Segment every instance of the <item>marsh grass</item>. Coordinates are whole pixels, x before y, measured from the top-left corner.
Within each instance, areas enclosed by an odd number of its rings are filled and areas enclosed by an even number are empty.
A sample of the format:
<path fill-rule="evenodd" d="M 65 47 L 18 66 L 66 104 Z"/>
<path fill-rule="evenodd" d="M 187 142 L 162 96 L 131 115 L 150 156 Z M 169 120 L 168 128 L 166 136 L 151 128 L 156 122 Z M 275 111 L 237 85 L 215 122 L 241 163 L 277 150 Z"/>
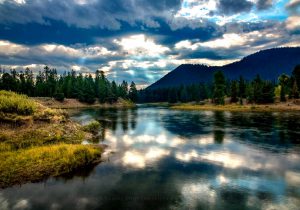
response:
<path fill-rule="evenodd" d="M 252 104 L 246 105 L 231 104 L 225 105 L 218 105 L 208 104 L 202 105 L 194 104 L 190 104 L 186 103 L 188 104 L 182 104 L 171 106 L 171 109 L 186 110 L 194 110 L 215 111 L 239 111 L 237 112 L 246 111 L 260 112 L 277 111 L 300 111 L 300 106 L 295 105 L 283 104 L 279 104 L 259 105 L 250 105 Z"/>
<path fill-rule="evenodd" d="M 59 124 L 40 123 L 37 125 L 32 125 L 29 127 L 20 127 L 11 129 L 7 128 L 0 127 L 0 152 L 6 151 L 10 151 L 27 148 L 35 146 L 50 145 L 61 143 L 74 144 L 80 144 L 87 134 L 82 130 L 80 126 L 71 122 L 65 122 L 67 123 Z M 14 131 L 18 128 L 18 132 Z"/>
<path fill-rule="evenodd" d="M 26 96 L 24 95 L 17 94 L 13 92 L 7 91 L 2 91 L 4 90 L 0 91 L 0 112 L 7 113 L 14 113 L 20 115 L 29 115 L 33 114 L 37 107 L 36 108 L 36 103 L 35 103 Z"/>
<path fill-rule="evenodd" d="M 93 121 L 88 124 L 84 126 L 83 127 L 83 131 L 89 132 L 92 133 L 98 133 L 99 130 L 101 125 L 100 124 L 98 121 Z"/>
<path fill-rule="evenodd" d="M 92 134 L 99 130 L 100 124 L 93 123 L 87 130 L 78 124 L 71 121 L 66 112 L 56 109 L 51 109 L 40 104 L 30 99 L 26 96 L 6 91 L 0 91 L 0 188 L 2 188 L 31 181 L 36 181 L 51 176 L 57 176 L 87 165 L 99 160 L 102 150 L 100 146 L 85 145 L 81 145 L 83 140 L 91 138 Z"/>
<path fill-rule="evenodd" d="M 16 184 L 19 184 L 30 181 L 37 181 L 50 176 L 57 176 L 66 173 L 68 173 L 76 169 L 100 160 L 101 155 L 101 151 L 98 147 L 85 145 L 77 145 L 57 144 L 57 145 L 34 147 L 27 149 L 21 149 L 17 151 L 0 152 L 0 188 L 2 188 Z"/>

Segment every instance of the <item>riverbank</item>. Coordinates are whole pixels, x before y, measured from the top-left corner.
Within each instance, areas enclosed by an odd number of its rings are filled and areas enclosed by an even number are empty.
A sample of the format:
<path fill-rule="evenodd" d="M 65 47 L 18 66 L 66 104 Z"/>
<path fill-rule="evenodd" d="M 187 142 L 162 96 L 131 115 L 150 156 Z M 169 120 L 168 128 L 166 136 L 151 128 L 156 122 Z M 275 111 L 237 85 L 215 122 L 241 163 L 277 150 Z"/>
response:
<path fill-rule="evenodd" d="M 84 103 L 81 102 L 76 99 L 66 99 L 62 102 L 61 102 L 49 97 L 34 97 L 30 99 L 32 99 L 38 103 L 39 103 L 50 108 L 57 109 L 68 109 L 87 108 L 132 108 L 136 106 L 132 101 L 126 100 L 120 98 L 116 103 L 111 104 L 107 103 L 101 104 L 98 101 L 92 104 Z"/>
<path fill-rule="evenodd" d="M 186 103 L 188 104 L 181 104 L 170 106 L 171 109 L 186 110 L 191 110 L 220 111 L 246 111 L 244 112 L 251 111 L 259 111 L 266 112 L 271 111 L 269 112 L 277 111 L 281 112 L 288 111 L 300 111 L 300 105 L 297 105 L 293 103 L 287 103 L 269 104 L 261 105 L 253 104 L 241 105 L 233 104 L 223 105 L 203 104 L 205 105 L 192 104 Z"/>
<path fill-rule="evenodd" d="M 103 148 L 98 145 L 81 145 L 84 140 L 93 139 L 99 129 L 100 124 L 93 123 L 92 126 L 82 126 L 70 120 L 67 113 L 61 110 L 53 109 L 47 107 L 25 96 L 5 91 L 0 91 L 0 188 L 5 188 L 17 184 L 21 184 L 40 180 L 48 177 L 61 175 L 100 161 Z"/>

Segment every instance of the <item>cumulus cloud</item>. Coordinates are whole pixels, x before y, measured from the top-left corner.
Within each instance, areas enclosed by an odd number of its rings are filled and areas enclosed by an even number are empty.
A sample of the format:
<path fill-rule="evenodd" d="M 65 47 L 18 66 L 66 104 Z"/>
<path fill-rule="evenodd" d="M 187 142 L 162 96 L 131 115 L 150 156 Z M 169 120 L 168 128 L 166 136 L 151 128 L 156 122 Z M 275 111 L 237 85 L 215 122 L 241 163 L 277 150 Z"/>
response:
<path fill-rule="evenodd" d="M 109 77 L 118 81 L 125 80 L 133 80 L 140 86 L 152 83 L 179 65 L 185 63 L 216 65 L 223 65 L 237 60 L 244 56 L 263 49 L 281 46 L 295 46 L 300 45 L 299 41 L 299 0 L 292 0 L 284 7 L 281 0 L 132 0 L 128 1 L 120 0 L 109 1 L 101 0 L 0 0 L 0 64 L 6 68 L 18 68 L 29 67 L 36 71 L 41 70 L 45 64 L 63 71 L 73 69 L 79 72 L 93 72 L 97 69 L 104 70 Z M 269 8 L 273 8 L 275 12 L 271 14 Z"/>
<path fill-rule="evenodd" d="M 155 43 L 153 39 L 147 37 L 143 34 L 138 34 L 140 35 L 133 35 L 128 37 L 124 37 L 119 40 L 117 39 L 113 42 L 121 46 L 125 54 L 132 56 L 140 56 L 149 58 L 150 57 L 158 57 L 164 54 L 165 52 L 170 50 L 170 49 L 164 46 Z"/>
<path fill-rule="evenodd" d="M 294 14 L 295 15 L 300 15 L 300 0 L 291 0 L 287 3 L 286 7 L 290 13 Z"/>
<path fill-rule="evenodd" d="M 286 21 L 286 28 L 291 31 L 300 30 L 300 16 L 290 16 Z"/>
<path fill-rule="evenodd" d="M 261 10 L 267 9 L 271 7 L 273 4 L 273 0 L 258 0 L 257 4 L 256 4 L 258 9 Z"/>
<path fill-rule="evenodd" d="M 228 15 L 242 12 L 246 12 L 250 11 L 254 4 L 253 3 L 253 2 L 246 0 L 219 0 L 218 4 L 219 12 L 222 14 Z"/>
<path fill-rule="evenodd" d="M 0 23 L 19 23 L 23 24 L 33 22 L 44 24 L 48 24 L 47 19 L 50 19 L 62 21 L 70 25 L 74 25 L 78 27 L 87 28 L 94 27 L 107 28 L 113 30 L 120 29 L 121 25 L 120 21 L 123 21 L 133 25 L 139 22 L 145 23 L 149 27 L 157 27 L 158 23 L 152 18 L 165 16 L 171 13 L 175 10 L 179 9 L 181 2 L 180 0 L 155 0 L 151 1 L 141 0 L 134 0 L 130 1 L 116 0 L 112 1 L 98 0 L 84 1 L 86 0 L 50 0 L 43 1 L 35 0 L 2 1 L 0 8 Z"/>

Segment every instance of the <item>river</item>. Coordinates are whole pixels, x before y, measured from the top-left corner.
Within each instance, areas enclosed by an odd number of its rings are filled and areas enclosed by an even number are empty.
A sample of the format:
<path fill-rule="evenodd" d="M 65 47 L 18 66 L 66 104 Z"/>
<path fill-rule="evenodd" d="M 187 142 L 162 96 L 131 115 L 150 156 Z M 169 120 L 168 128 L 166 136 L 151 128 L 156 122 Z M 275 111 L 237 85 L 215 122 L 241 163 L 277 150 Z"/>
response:
<path fill-rule="evenodd" d="M 269 113 L 190 111 L 171 110 L 167 108 L 141 106 L 137 109 L 123 110 L 100 110 L 94 109 L 78 110 L 71 113 L 72 119 L 85 124 L 95 119 L 101 122 L 102 126 L 99 137 L 96 143 L 106 144 L 108 147 L 101 163 L 61 177 L 52 178 L 36 183 L 30 183 L 5 189 L 0 191 L 0 209 L 32 209 L 36 210 L 45 209 L 84 209 L 88 210 L 97 209 L 137 209 L 150 209 L 154 210 L 163 209 L 210 209 L 239 210 L 246 209 L 257 210 L 262 209 L 266 210 L 299 209 L 300 203 L 300 113 Z"/>

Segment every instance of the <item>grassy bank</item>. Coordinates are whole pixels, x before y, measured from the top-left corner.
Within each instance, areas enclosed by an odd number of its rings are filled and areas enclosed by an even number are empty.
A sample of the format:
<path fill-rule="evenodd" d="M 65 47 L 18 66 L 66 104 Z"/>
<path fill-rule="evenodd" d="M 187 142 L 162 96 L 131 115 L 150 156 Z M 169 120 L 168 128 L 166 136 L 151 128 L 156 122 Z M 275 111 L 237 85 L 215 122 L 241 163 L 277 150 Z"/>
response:
<path fill-rule="evenodd" d="M 79 101 L 76 99 L 66 99 L 62 102 L 57 101 L 52 98 L 46 97 L 34 97 L 36 98 L 32 98 L 32 99 L 41 104 L 50 108 L 66 109 L 83 108 L 93 108 L 91 107 L 98 108 L 131 108 L 136 106 L 134 103 L 128 100 L 125 100 L 120 98 L 117 102 L 112 104 L 106 103 L 102 104 L 98 102 L 92 103 L 94 104 L 83 103 Z"/>
<path fill-rule="evenodd" d="M 271 111 L 300 111 L 300 106 L 298 105 L 287 103 L 282 103 L 278 104 L 258 105 L 238 105 L 234 104 L 224 105 L 219 105 L 207 104 L 203 105 L 191 104 L 182 104 L 171 106 L 172 109 L 187 110 L 201 110 L 222 111 L 264 111 L 262 112 Z"/>
<path fill-rule="evenodd" d="M 25 96 L 5 91 L 0 91 L 0 183 L 1 188 L 32 181 L 36 181 L 51 176 L 57 176 L 99 161 L 102 153 L 102 148 L 98 146 L 88 145 L 81 145 L 82 141 L 91 138 L 95 135 L 97 127 L 91 125 L 89 130 L 70 120 L 64 111 L 51 109 L 40 104 L 32 100 Z"/>
<path fill-rule="evenodd" d="M 26 149 L 21 149 L 13 151 L 0 152 L 0 186 L 3 187 L 10 186 L 16 184 L 21 184 L 27 182 L 37 181 L 52 176 L 57 176 L 61 174 L 70 172 L 86 165 L 91 164 L 99 159 L 101 155 L 101 149 L 92 146 L 61 144 L 54 144 L 56 145 L 41 146 L 37 146 Z"/>

